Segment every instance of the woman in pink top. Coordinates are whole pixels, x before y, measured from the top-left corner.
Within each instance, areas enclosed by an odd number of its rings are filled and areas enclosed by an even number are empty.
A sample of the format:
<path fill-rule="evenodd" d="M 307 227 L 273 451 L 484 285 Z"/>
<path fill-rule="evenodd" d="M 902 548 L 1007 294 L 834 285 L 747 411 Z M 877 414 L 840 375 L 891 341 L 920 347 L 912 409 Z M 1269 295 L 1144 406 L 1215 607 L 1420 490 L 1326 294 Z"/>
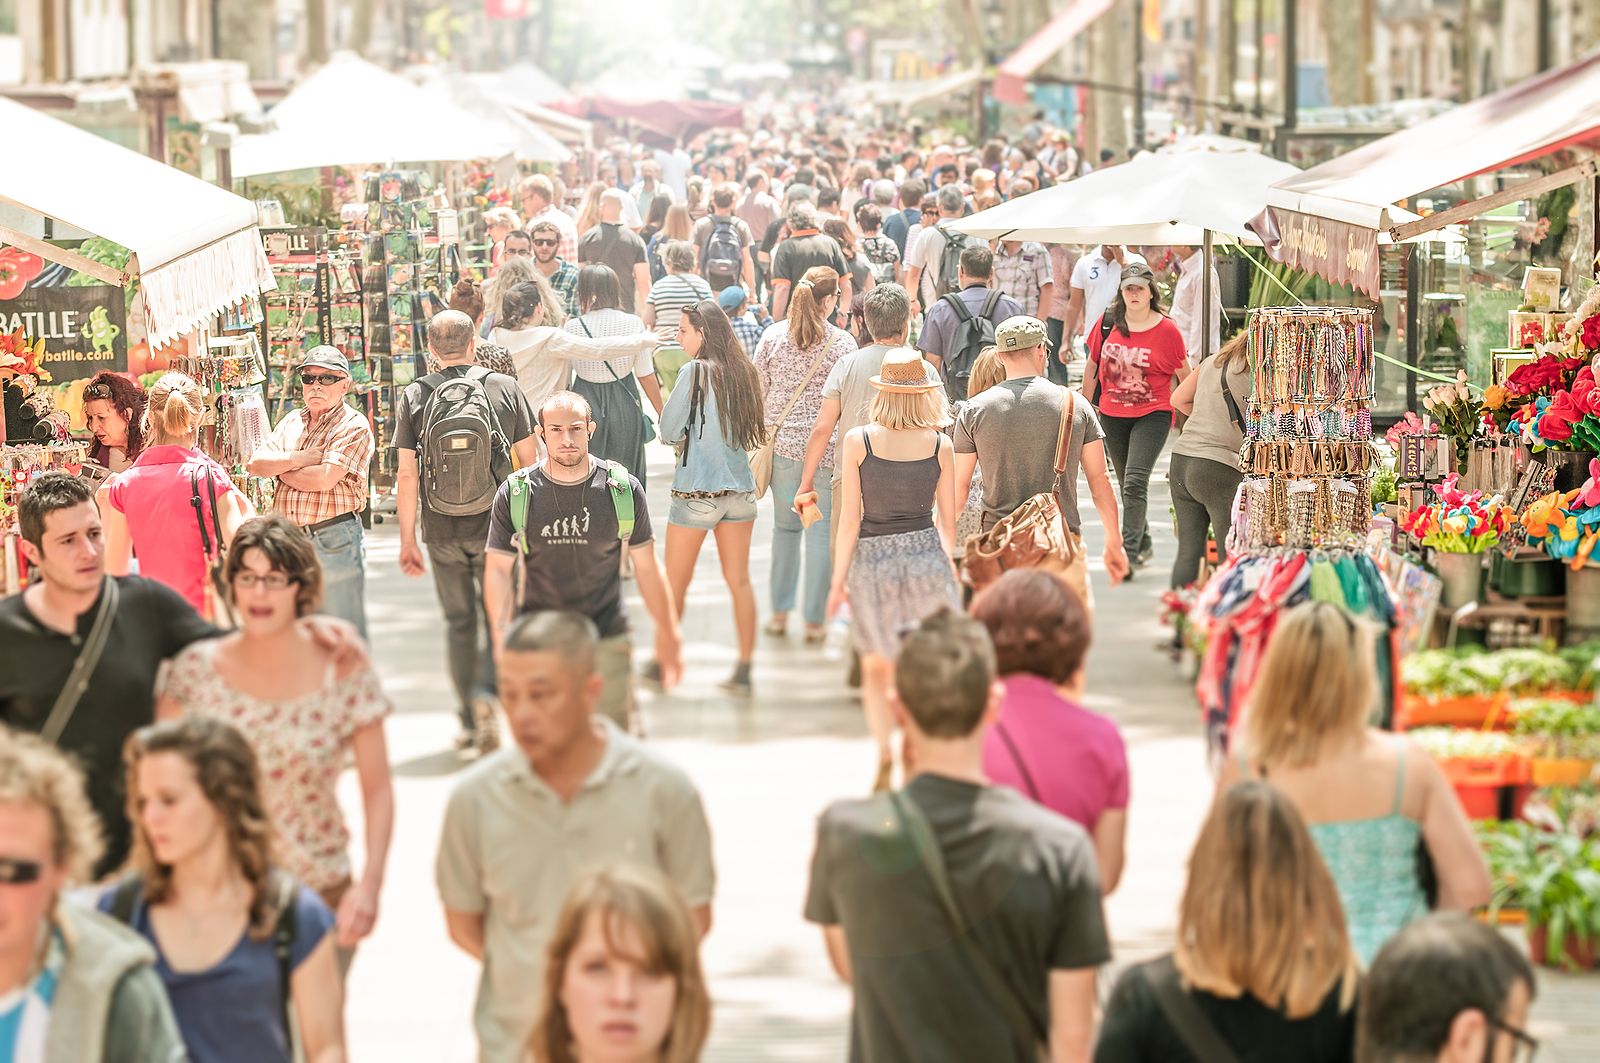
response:
<path fill-rule="evenodd" d="M 977 596 L 971 614 L 989 629 L 1006 694 L 996 722 L 986 734 L 983 763 L 985 774 L 996 783 L 1012 786 L 1038 803 L 1083 826 L 1092 835 L 1104 894 L 1109 895 L 1118 884 L 1123 867 L 1129 782 L 1125 745 L 1117 727 L 1108 719 L 1080 706 L 1090 631 L 1088 614 L 1078 596 L 1059 580 L 1041 571 L 1011 570 Z"/>
<path fill-rule="evenodd" d="M 137 554 L 140 575 L 162 582 L 180 593 L 194 608 L 207 618 L 207 541 L 213 554 L 228 542 L 239 525 L 254 514 L 251 504 L 234 486 L 226 470 L 197 449 L 197 437 L 206 409 L 205 393 L 197 382 L 182 373 L 168 372 L 150 390 L 142 424 L 146 445 L 132 466 L 100 488 L 99 499 L 104 528 L 107 568 L 111 575 L 128 575 L 132 557 Z M 221 525 L 222 543 L 215 542 L 214 526 Z M 215 491 L 216 525 L 213 521 L 211 490 Z"/>

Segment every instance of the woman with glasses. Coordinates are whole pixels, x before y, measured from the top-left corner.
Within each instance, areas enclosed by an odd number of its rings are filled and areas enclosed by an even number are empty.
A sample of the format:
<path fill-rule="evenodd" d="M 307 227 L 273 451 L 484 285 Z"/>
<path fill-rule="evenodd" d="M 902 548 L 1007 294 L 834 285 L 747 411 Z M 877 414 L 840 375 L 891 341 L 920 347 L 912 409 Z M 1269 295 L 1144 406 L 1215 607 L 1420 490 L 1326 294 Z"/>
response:
<path fill-rule="evenodd" d="M 261 764 L 264 805 L 278 840 L 278 863 L 317 892 L 337 916 L 336 939 L 344 967 L 358 942 L 373 930 L 395 816 L 383 721 L 392 708 L 367 657 L 357 652 L 340 664 L 295 621 L 317 608 L 323 577 L 311 539 L 278 514 L 246 521 L 237 532 L 222 574 L 240 626 L 237 631 L 189 646 L 174 659 L 157 698 L 157 719 L 174 719 L 186 713 L 224 719 L 244 733 Z M 353 760 L 359 777 L 363 809 L 365 849 L 360 882 L 352 880 L 348 830 L 335 793 L 346 760 Z"/>
<path fill-rule="evenodd" d="M 110 575 L 128 575 L 137 554 L 140 575 L 160 581 L 180 593 L 201 615 L 211 618 L 215 613 L 209 576 L 210 560 L 222 552 L 238 527 L 254 513 L 252 505 L 233 483 L 229 473 L 198 448 L 198 434 L 207 409 L 206 394 L 197 382 L 182 373 L 168 372 L 150 390 L 141 426 L 146 443 L 135 462 L 99 489 L 100 510 L 104 524 L 106 567 Z"/>
<path fill-rule="evenodd" d="M 114 473 L 125 471 L 136 461 L 143 446 L 142 418 L 146 403 L 146 394 L 136 381 L 124 374 L 103 370 L 92 378 L 83 391 L 83 406 L 86 425 L 95 438 L 90 454 L 91 460 Z"/>
<path fill-rule="evenodd" d="M 766 433 L 760 377 L 731 328 L 728 318 L 714 299 L 706 298 L 682 307 L 675 332 L 688 360 L 682 370 L 681 387 L 674 387 L 662 412 L 661 440 L 678 448 L 665 548 L 667 575 L 679 617 L 683 616 L 689 586 L 706 533 L 714 532 L 722 573 L 732 599 L 738 647 L 735 669 L 722 688 L 742 696 L 751 693 L 751 667 L 756 635 L 756 604 L 749 573 L 749 553 L 756 512 L 755 486 L 748 453 L 762 443 Z M 659 665 L 652 661 L 646 668 L 646 678 L 659 680 Z"/>
<path fill-rule="evenodd" d="M 1249 781 L 1222 792 L 1192 851 L 1188 879 L 1179 907 L 1175 950 L 1122 973 L 1106 1010 L 1094 1056 L 1095 1063 L 1213 1063 L 1226 1050 L 1239 1062 L 1294 1060 L 1298 1063 L 1348 1063 L 1354 1050 L 1359 969 L 1335 885 L 1292 802 L 1270 785 Z M 1223 1047 L 1209 1050 L 1172 1017 L 1167 996 L 1179 996 Z"/>
<path fill-rule="evenodd" d="M 828 322 L 839 301 L 839 275 L 831 267 L 819 266 L 808 269 L 794 287 L 786 318 L 765 330 L 752 357 L 763 386 L 765 422 L 776 430 L 771 482 L 775 510 L 770 581 L 772 617 L 762 630 L 769 636 L 781 638 L 788 633 L 788 615 L 795 607 L 799 587 L 806 645 L 821 645 L 825 636 L 827 594 L 831 576 L 830 543 L 831 490 L 818 499 L 821 518 L 806 529 L 792 508 L 804 467 L 811 428 L 820 416 L 824 387 L 833 366 L 857 348 L 852 336 Z M 829 439 L 816 474 L 823 484 L 831 482 L 834 459 L 833 440 Z"/>
<path fill-rule="evenodd" d="M 1368 726 L 1378 693 L 1374 639 L 1371 630 L 1338 605 L 1322 601 L 1300 604 L 1283 615 L 1275 627 L 1244 717 L 1241 739 L 1219 773 L 1219 794 L 1241 778 L 1261 777 L 1286 794 L 1302 814 L 1338 886 L 1355 952 L 1366 965 L 1391 935 L 1430 909 L 1420 868 L 1431 863 L 1437 885 L 1436 909 L 1468 910 L 1489 901 L 1490 881 L 1483 857 L 1456 796 L 1435 761 L 1410 739 Z"/>

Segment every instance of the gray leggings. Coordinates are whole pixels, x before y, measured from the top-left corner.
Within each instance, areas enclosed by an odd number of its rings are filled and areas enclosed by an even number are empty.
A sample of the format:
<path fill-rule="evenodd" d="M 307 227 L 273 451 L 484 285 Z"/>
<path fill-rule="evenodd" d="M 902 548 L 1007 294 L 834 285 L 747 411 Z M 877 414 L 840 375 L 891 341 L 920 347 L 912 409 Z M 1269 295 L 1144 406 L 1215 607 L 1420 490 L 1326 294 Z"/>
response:
<path fill-rule="evenodd" d="M 1231 526 L 1232 504 L 1243 475 L 1237 470 L 1218 461 L 1173 453 L 1169 468 L 1169 486 L 1177 521 L 1178 549 L 1170 580 L 1170 587 L 1177 588 L 1195 582 L 1206 548 L 1208 528 L 1214 531 L 1220 560 L 1226 558 L 1226 540 Z"/>

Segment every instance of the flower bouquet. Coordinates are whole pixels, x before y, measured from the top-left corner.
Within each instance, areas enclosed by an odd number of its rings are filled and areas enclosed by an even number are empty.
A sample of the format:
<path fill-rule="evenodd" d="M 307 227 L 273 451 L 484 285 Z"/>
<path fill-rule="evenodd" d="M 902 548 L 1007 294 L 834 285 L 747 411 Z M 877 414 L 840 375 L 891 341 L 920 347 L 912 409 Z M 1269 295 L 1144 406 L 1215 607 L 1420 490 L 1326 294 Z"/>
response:
<path fill-rule="evenodd" d="M 1482 554 L 1495 546 L 1509 526 L 1510 516 L 1499 495 L 1485 499 L 1482 491 L 1465 492 L 1457 488 L 1458 475 L 1453 474 L 1432 488 L 1439 501 L 1417 506 L 1403 523 L 1403 529 L 1428 547 L 1442 553 L 1461 554 Z"/>
<path fill-rule="evenodd" d="M 1569 563 L 1575 571 L 1588 563 L 1600 544 L 1600 460 L 1590 459 L 1590 477 L 1580 487 L 1568 492 L 1556 492 L 1535 500 L 1521 517 L 1521 524 L 1526 531 L 1529 545 L 1541 546 L 1550 557 Z"/>
<path fill-rule="evenodd" d="M 1438 423 L 1442 433 L 1451 437 L 1455 446 L 1458 471 L 1465 471 L 1471 450 L 1472 441 L 1480 426 L 1480 405 L 1472 401 L 1466 371 L 1458 370 L 1455 383 L 1440 385 L 1429 390 L 1423 398 L 1423 405 Z"/>
<path fill-rule="evenodd" d="M 0 384 L 13 384 L 29 395 L 39 382 L 50 382 L 51 375 L 38 364 L 45 349 L 45 341 L 41 339 L 30 342 L 20 329 L 10 334 L 0 333 Z"/>

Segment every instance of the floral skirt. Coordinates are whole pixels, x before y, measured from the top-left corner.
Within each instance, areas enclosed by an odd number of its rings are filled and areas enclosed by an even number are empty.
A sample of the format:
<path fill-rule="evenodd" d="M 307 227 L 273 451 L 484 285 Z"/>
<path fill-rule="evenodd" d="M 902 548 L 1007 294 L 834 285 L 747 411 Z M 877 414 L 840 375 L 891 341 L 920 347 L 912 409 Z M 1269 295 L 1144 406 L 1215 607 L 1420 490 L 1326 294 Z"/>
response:
<path fill-rule="evenodd" d="M 952 565 L 936 529 L 930 528 L 917 531 L 859 539 L 846 581 L 856 645 L 861 653 L 893 659 L 897 656 L 901 640 L 924 619 L 944 607 L 960 610 L 961 600 Z"/>

